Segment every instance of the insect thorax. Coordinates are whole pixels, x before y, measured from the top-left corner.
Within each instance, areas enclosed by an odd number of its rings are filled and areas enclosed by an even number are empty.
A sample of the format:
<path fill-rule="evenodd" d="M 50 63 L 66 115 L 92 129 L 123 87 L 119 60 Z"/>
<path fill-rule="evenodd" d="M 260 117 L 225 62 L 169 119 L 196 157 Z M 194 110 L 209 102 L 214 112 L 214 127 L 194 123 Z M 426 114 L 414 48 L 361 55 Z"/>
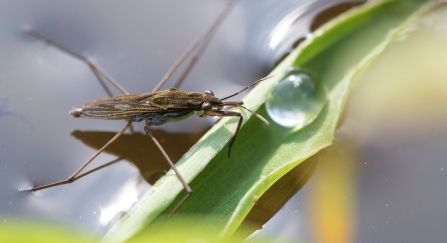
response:
<path fill-rule="evenodd" d="M 200 110 L 203 102 L 203 94 L 199 92 L 191 92 L 180 90 L 176 88 L 170 88 L 170 89 L 158 92 L 151 97 L 150 104 L 153 106 L 161 108 L 166 111 L 180 109 L 192 109 L 192 111 Z"/>

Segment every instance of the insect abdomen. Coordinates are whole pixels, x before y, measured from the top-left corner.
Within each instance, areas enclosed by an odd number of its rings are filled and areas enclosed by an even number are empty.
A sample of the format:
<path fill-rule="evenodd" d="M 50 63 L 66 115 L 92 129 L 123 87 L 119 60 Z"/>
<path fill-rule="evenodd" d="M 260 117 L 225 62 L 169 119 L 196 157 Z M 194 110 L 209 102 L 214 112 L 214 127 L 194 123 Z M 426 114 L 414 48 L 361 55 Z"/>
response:
<path fill-rule="evenodd" d="M 150 106 L 148 102 L 111 100 L 101 99 L 90 102 L 79 108 L 70 111 L 70 114 L 76 117 L 90 118 L 97 119 L 122 119 L 126 120 L 131 119 L 137 115 L 146 114 L 146 117 L 149 117 L 148 113 L 151 114 L 151 113 L 155 114 L 162 111 L 160 109 L 152 106 Z"/>

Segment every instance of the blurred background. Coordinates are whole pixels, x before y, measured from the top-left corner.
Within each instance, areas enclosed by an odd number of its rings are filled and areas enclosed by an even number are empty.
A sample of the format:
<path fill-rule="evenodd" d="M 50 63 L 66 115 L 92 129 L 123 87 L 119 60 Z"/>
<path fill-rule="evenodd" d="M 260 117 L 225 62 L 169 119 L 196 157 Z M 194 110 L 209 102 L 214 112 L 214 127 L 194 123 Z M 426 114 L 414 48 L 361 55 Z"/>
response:
<path fill-rule="evenodd" d="M 157 149 L 142 133 L 143 124 L 134 124 L 135 134 L 126 134 L 115 147 L 98 157 L 89 168 L 116 160 L 121 161 L 71 184 L 33 193 L 20 193 L 19 190 L 66 179 L 103 144 L 124 126 L 125 121 L 110 121 L 75 119 L 68 114 L 69 110 L 97 98 L 108 96 L 85 64 L 25 34 L 22 26 L 28 26 L 70 49 L 91 58 L 117 80 L 132 94 L 150 92 L 177 58 L 212 22 L 224 7 L 225 2 L 205 0 L 148 2 L 126 1 L 80 1 L 64 3 L 49 0 L 28 2 L 0 1 L 0 159 L 0 226 L 13 220 L 30 219 L 63 225 L 67 228 L 101 236 L 168 168 Z M 420 26 L 389 48 L 374 64 L 353 89 L 344 117 L 337 132 L 335 144 L 317 155 L 317 168 L 309 181 L 252 239 L 268 236 L 278 240 L 301 240 L 305 242 L 439 242 L 447 237 L 444 203 L 447 198 L 444 187 L 446 183 L 446 112 L 444 108 L 446 83 L 447 46 L 446 10 L 441 8 L 438 13 L 421 21 Z M 251 1 L 240 1 L 213 38 L 209 47 L 181 88 L 190 91 L 213 90 L 217 97 L 228 95 L 268 73 L 282 56 L 289 51 L 297 40 L 307 35 L 316 14 L 343 1 Z M 173 160 L 177 160 L 216 121 L 212 118 L 194 117 L 179 123 L 171 123 L 155 129 L 154 133 Z M 174 77 L 164 88 L 172 86 L 175 81 Z"/>

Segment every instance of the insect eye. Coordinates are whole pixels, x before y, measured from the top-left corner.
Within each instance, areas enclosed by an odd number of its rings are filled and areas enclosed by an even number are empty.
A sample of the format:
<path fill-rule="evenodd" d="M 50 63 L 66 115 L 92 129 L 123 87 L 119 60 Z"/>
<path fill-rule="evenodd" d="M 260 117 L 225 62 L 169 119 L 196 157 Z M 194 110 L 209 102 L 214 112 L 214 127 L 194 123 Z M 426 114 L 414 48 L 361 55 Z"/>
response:
<path fill-rule="evenodd" d="M 212 109 L 212 105 L 210 103 L 206 102 L 202 104 L 202 110 L 204 111 L 208 111 Z"/>
<path fill-rule="evenodd" d="M 211 90 L 207 90 L 203 92 L 206 94 L 208 94 L 214 96 L 214 94 Z"/>

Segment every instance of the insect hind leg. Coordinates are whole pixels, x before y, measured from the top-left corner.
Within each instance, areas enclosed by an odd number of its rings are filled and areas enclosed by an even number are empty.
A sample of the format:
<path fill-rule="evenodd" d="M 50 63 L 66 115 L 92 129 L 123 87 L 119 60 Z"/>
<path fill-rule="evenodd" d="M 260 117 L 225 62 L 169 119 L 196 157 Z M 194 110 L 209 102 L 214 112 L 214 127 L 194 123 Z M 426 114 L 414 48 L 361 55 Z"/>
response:
<path fill-rule="evenodd" d="M 172 67 L 168 71 L 158 84 L 152 91 L 153 92 L 159 91 L 161 88 L 180 66 L 193 52 L 197 50 L 197 54 L 192 58 L 189 64 L 176 83 L 173 87 L 179 87 L 183 81 L 192 69 L 206 48 L 209 42 L 220 25 L 227 16 L 231 11 L 237 0 L 231 0 L 224 9 L 219 15 L 209 28 L 205 30 L 199 38 L 194 41 L 176 61 Z"/>
<path fill-rule="evenodd" d="M 119 90 L 125 95 L 129 95 L 129 93 L 114 79 L 98 65 L 94 61 L 79 54 L 55 42 L 29 27 L 28 25 L 24 27 L 26 33 L 34 38 L 42 41 L 49 45 L 54 47 L 59 50 L 87 64 L 94 74 L 106 92 L 111 98 L 113 95 L 103 80 L 102 76 L 111 84 Z"/>

